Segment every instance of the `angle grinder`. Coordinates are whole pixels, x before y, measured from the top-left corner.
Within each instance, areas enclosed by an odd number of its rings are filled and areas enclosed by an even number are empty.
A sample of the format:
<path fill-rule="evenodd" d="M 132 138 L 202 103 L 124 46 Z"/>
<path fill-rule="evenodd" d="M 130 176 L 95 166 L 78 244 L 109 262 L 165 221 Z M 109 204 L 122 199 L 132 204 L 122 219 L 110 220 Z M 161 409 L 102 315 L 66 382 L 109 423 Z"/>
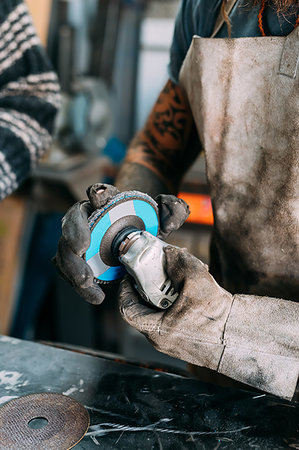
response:
<path fill-rule="evenodd" d="M 96 282 L 101 285 L 110 283 L 122 277 L 126 271 L 134 278 L 136 288 L 143 299 L 147 302 L 161 309 L 166 309 L 171 306 L 178 296 L 165 271 L 165 255 L 162 247 L 169 245 L 157 237 L 159 230 L 158 204 L 149 195 L 136 191 L 128 191 L 117 194 L 101 209 L 94 210 L 88 220 L 91 233 L 91 243 L 84 257 L 93 271 Z"/>

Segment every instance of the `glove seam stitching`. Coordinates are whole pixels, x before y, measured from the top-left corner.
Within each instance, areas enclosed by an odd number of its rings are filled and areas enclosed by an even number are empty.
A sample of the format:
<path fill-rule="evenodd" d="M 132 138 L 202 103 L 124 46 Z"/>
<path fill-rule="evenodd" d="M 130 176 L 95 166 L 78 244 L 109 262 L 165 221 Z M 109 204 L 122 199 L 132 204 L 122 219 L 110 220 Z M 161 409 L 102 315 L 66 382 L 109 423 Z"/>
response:
<path fill-rule="evenodd" d="M 225 324 L 224 323 L 222 338 L 221 340 L 223 345 L 223 349 L 221 354 L 219 360 L 216 371 L 219 372 L 220 366 L 223 359 L 224 353 L 226 349 L 226 345 L 227 346 L 225 337 L 226 333 L 227 324 L 233 307 L 235 300 L 235 296 L 232 296 L 232 301 L 230 307 Z"/>
<path fill-rule="evenodd" d="M 219 345 L 219 346 L 223 345 L 222 341 L 218 342 L 206 340 L 202 340 L 197 338 L 194 338 L 193 335 L 175 332 L 171 334 L 173 335 L 172 336 L 176 337 L 192 339 L 194 343 L 204 343 L 214 345 Z M 141 332 L 156 332 L 159 336 L 167 334 L 169 334 L 167 333 L 173 329 L 170 327 L 165 327 L 162 331 L 161 329 L 156 327 L 156 326 L 151 327 L 145 326 L 141 326 L 140 329 Z"/>

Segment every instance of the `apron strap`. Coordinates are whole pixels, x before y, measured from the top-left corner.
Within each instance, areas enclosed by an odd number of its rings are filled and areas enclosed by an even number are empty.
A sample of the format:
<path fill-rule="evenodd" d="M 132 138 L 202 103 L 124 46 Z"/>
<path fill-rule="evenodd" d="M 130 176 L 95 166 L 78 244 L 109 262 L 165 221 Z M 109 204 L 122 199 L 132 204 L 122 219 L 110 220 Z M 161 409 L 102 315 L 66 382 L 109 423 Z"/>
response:
<path fill-rule="evenodd" d="M 224 20 L 220 7 L 220 12 L 215 23 L 215 26 L 212 35 L 209 37 L 214 38 L 224 23 L 226 21 Z M 228 15 L 229 15 L 233 7 L 238 0 L 226 0 L 225 5 L 224 7 L 227 14 Z"/>
<path fill-rule="evenodd" d="M 291 78 L 296 78 L 299 64 L 299 27 L 297 27 L 286 37 L 285 42 L 283 48 L 281 60 L 279 70 L 279 74 L 287 76 Z"/>

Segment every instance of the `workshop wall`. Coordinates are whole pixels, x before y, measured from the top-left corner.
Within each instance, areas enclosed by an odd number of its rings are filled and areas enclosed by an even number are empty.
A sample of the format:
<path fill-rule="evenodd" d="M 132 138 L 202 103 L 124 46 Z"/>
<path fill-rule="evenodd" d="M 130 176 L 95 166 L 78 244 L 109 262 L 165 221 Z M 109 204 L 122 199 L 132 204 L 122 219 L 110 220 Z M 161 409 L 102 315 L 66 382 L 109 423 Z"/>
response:
<path fill-rule="evenodd" d="M 46 47 L 47 43 L 50 18 L 52 5 L 52 0 L 45 0 L 41 1 L 33 0 L 26 0 L 26 3 L 28 6 L 33 19 L 34 24 L 36 28 L 37 33 L 43 45 Z"/>

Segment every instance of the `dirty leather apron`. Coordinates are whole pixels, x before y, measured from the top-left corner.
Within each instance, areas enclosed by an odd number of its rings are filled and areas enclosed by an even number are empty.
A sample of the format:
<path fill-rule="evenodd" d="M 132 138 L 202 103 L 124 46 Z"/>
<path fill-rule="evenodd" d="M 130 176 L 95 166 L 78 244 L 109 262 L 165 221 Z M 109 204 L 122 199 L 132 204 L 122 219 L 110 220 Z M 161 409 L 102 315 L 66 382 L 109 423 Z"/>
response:
<path fill-rule="evenodd" d="M 206 156 L 207 176 L 210 184 L 215 223 L 211 249 L 211 270 L 219 284 L 232 293 L 263 295 L 299 301 L 299 143 L 299 69 L 298 65 L 299 47 L 299 27 L 286 37 L 261 37 L 230 39 L 218 39 L 194 37 L 180 72 L 180 84 L 186 93 Z"/>

